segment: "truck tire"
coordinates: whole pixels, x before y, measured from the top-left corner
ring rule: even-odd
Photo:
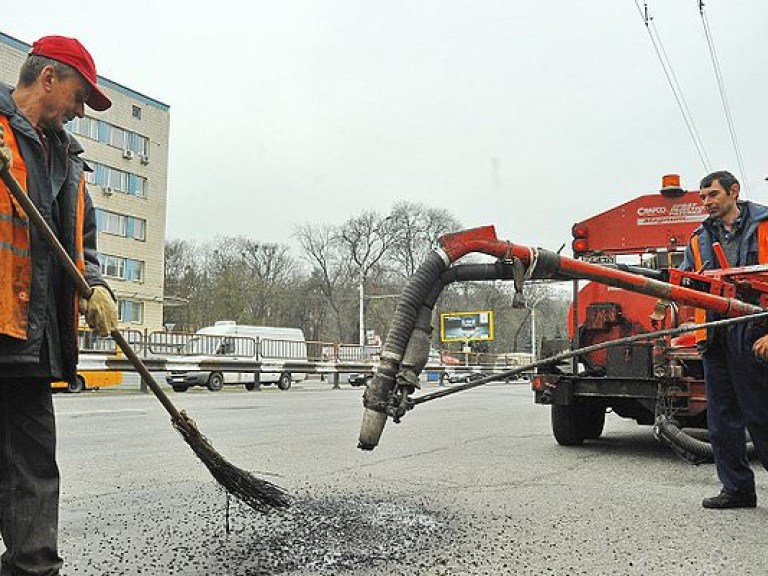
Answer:
[[[585,439],[596,440],[602,435],[605,421],[605,409],[601,404],[576,398],[570,405],[552,405],[552,427],[555,438],[559,444],[569,446],[581,445]]]
[[[260,388],[260,383],[254,382],[256,381],[252,381],[250,382],[246,382],[244,385],[246,390],[248,391],[252,391],[257,389]]]
[[[214,372],[210,374],[207,384],[207,387],[210,391],[215,392],[219,391],[223,388],[224,382],[224,376],[220,373]]]
[[[577,446],[583,444],[585,437],[579,423],[577,407],[575,403],[565,405],[553,404],[551,411],[551,422],[553,434],[558,444],[565,446]]]
[[[78,393],[86,389],[85,381],[83,377],[79,374],[77,374],[75,380],[69,382],[67,388],[67,392],[72,393]]]
[[[185,392],[188,390],[188,386],[184,384],[174,384],[173,386],[172,384],[172,389],[176,392]]]
[[[585,403],[579,406],[580,415],[579,422],[584,438],[588,440],[598,440],[602,434],[604,427],[606,412],[605,408],[601,404]]]
[[[279,389],[284,391],[290,389],[292,382],[291,373],[282,373],[279,379],[277,384]]]

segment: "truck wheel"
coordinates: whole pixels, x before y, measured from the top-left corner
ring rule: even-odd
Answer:
[[[78,373],[74,381],[69,382],[67,389],[68,393],[78,393],[86,389],[84,378]]]
[[[583,444],[585,438],[583,431],[579,425],[578,412],[575,402],[567,405],[552,404],[551,421],[552,429],[555,439],[560,445],[569,446],[575,446]]]
[[[282,373],[277,384],[279,389],[284,391],[290,389],[292,382],[291,375],[288,373]]]
[[[210,375],[208,380],[207,387],[209,390],[214,392],[219,391],[223,388],[224,378],[222,374],[214,372]]]
[[[580,415],[579,416],[579,424],[584,438],[590,440],[598,440],[602,434],[604,427],[606,412],[604,407],[599,404],[586,403],[579,406]]]
[[[189,389],[187,385],[179,384],[174,384],[173,386],[172,384],[172,389],[176,392],[185,392]]]
[[[251,391],[258,389],[260,387],[260,383],[258,383],[254,381],[250,382],[246,382],[244,385],[246,389],[246,390]]]

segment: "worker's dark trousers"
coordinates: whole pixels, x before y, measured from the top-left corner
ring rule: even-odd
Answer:
[[[63,562],[57,552],[59,489],[59,473],[55,457],[56,433],[50,386],[48,382],[37,380],[16,380],[0,378],[0,535],[6,548],[0,568],[0,576],[56,576]]]
[[[703,355],[703,361],[707,391],[707,421],[719,479],[727,492],[753,492],[755,488],[754,476],[748,462],[745,437],[747,428],[763,465],[768,470],[768,364],[757,361],[751,349],[756,337],[751,335],[747,326],[742,324],[727,329]]]

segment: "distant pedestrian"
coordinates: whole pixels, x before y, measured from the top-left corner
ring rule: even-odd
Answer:
[[[96,222],[91,200],[86,190],[81,145],[62,127],[74,117],[83,117],[85,104],[102,112],[112,104],[98,87],[95,65],[89,53],[76,39],[50,35],[35,42],[20,71],[16,89],[0,83],[0,168],[8,166],[94,290],[90,300],[81,302],[73,281],[66,275],[46,243],[4,185],[0,182],[0,534],[6,549],[0,564],[0,576],[56,576],[62,564],[58,551],[59,473],[55,453],[56,434],[50,383],[57,380],[73,381],[76,376],[79,311],[98,335],[106,335],[117,327],[116,301],[100,273],[96,249]]]

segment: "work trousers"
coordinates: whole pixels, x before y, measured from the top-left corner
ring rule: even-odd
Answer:
[[[724,329],[707,351],[702,355],[707,392],[707,420],[718,476],[725,490],[730,493],[755,492],[755,480],[747,458],[746,443],[746,430],[748,430],[761,463],[768,471],[768,365],[756,359],[752,351],[752,345],[756,339],[747,325],[741,324]]]
[[[62,563],[57,547],[58,534],[59,474],[56,458],[56,435],[50,383],[44,380],[12,379],[0,378],[0,535],[6,548],[1,560],[0,576],[57,576]]]

